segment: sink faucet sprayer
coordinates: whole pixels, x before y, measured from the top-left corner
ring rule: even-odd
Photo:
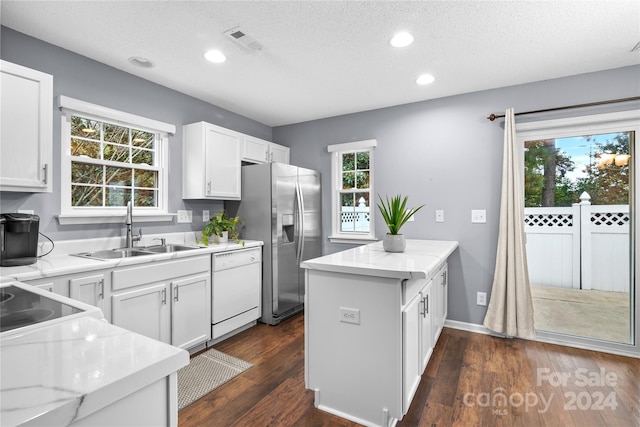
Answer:
[[[125,222],[127,227],[126,236],[126,248],[132,248],[134,242],[140,241],[142,234],[141,229],[139,229],[138,236],[132,236],[132,222],[133,224],[132,215],[132,202],[128,200],[127,204],[127,208]]]

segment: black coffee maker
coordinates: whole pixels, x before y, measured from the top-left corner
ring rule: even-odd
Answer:
[[[0,266],[16,266],[34,264],[37,260],[39,225],[39,216],[35,215],[18,213],[8,213],[4,214],[0,214]]]

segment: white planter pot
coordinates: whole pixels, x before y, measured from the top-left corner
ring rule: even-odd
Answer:
[[[393,234],[386,234],[383,240],[383,247],[385,251],[390,252],[404,252],[406,246],[406,242],[405,238],[403,234],[391,235]]]
[[[216,234],[212,235],[214,236],[214,242],[217,243],[227,243],[228,241],[228,231],[223,231],[222,234],[222,236],[220,236]]]

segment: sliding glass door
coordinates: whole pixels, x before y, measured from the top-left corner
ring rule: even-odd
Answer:
[[[527,256],[537,333],[577,340],[626,345],[635,345],[635,255],[636,191],[638,184],[636,154],[638,150],[637,136],[638,128],[616,120],[606,124],[599,115],[597,121],[592,118],[567,119],[540,123],[534,130],[517,133],[523,152],[525,233],[527,238]]]

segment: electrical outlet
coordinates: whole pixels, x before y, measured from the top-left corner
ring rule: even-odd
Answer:
[[[208,210],[203,210],[202,213],[203,218],[203,222],[208,222],[210,218],[210,211]]]
[[[359,309],[340,307],[339,310],[339,321],[341,322],[355,324],[360,324],[360,313]]]
[[[411,215],[407,221],[409,222],[413,222],[415,219],[414,220],[414,215]]]
[[[474,223],[486,223],[486,210],[472,210],[471,213],[471,222]]]
[[[178,210],[177,213],[177,223],[191,223],[192,221],[192,211],[190,210]]]
[[[486,306],[487,304],[486,297],[486,293],[484,292],[477,292],[477,305]]]
[[[435,221],[438,222],[444,222],[444,210],[436,210],[435,213]]]

